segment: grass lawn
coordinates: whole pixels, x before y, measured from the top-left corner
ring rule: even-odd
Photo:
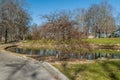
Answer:
[[[74,39],[70,41],[67,40],[63,41],[59,41],[51,40],[44,39],[40,40],[26,40],[22,42],[23,47],[24,46],[28,45],[31,49],[31,47],[37,48],[41,48],[41,46],[45,48],[56,49],[57,48],[58,50],[58,46],[59,47],[65,49],[69,49],[67,48],[63,48],[67,45],[76,45],[85,43],[86,45],[86,43],[80,40],[74,40]],[[56,46],[57,46],[57,47],[56,48]],[[61,46],[62,46],[63,47],[61,47]],[[52,47],[54,48],[51,48]],[[70,48],[70,50],[71,50],[71,49]]]
[[[58,64],[54,65],[56,64],[53,65],[57,68],[71,80],[120,80],[120,60],[115,60],[117,61],[99,61],[98,63],[98,61],[94,63],[88,64],[67,64],[67,63],[59,65]]]
[[[92,39],[87,39],[84,41],[90,42],[88,43],[101,44],[120,44],[120,38],[96,38]]]
[[[37,44],[41,45],[52,44],[52,45],[56,44],[56,41],[54,40],[48,40],[45,39],[41,40],[26,40],[22,42],[25,44]]]
[[[87,41],[88,43],[101,44],[120,44],[120,38],[96,38],[92,39],[83,39],[83,41]],[[43,39],[45,40],[27,40],[22,43],[27,43],[40,44],[50,44],[54,45],[58,43],[57,41],[53,40],[47,40]],[[58,42],[60,43],[64,43],[68,42],[68,44],[82,41],[80,40],[73,40],[75,39],[71,40],[69,43],[68,41],[64,42]]]

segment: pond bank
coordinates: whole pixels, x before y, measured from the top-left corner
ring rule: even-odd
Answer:
[[[21,47],[29,48],[33,48],[37,49],[42,48],[55,49],[61,49],[63,47],[67,48],[67,47],[71,46],[67,44],[49,44],[51,43],[46,44],[32,43],[19,42],[21,43],[17,44]],[[109,49],[116,50],[120,51],[120,44],[98,44],[90,43],[87,45],[91,48],[89,49]],[[81,46],[78,44],[76,46],[75,44],[75,48],[77,46]]]
[[[84,52],[86,53],[79,53],[81,52],[77,53],[66,53],[59,50],[45,49],[41,48],[36,50],[37,49],[29,49],[19,46],[17,47],[11,47],[6,49],[7,51],[11,51],[12,52],[16,54],[14,55],[24,55],[26,58],[26,56],[37,60],[40,61],[54,62],[65,61],[69,61],[71,62],[76,61],[74,62],[80,61],[84,61],[82,62],[86,61],[86,62],[88,61],[89,63],[89,60],[105,60],[116,59],[120,59],[120,52],[116,51],[106,51],[108,52],[104,51],[88,52],[89,53]]]
[[[109,49],[116,50],[120,51],[120,44],[90,44],[91,48],[94,49]]]

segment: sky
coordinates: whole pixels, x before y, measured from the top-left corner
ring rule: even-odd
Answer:
[[[48,14],[55,11],[65,10],[63,9],[68,10],[73,10],[79,8],[84,8],[86,9],[93,4],[98,4],[103,0],[26,0],[27,4],[29,4],[28,11],[32,18],[32,23],[39,24],[37,25],[42,24],[42,20],[40,19],[40,15]],[[119,7],[120,3],[120,0],[107,0],[107,2],[113,6],[114,12],[113,12],[116,16],[119,11],[120,13],[120,5]]]

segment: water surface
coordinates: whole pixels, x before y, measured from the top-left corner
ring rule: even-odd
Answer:
[[[25,54],[30,56],[34,56],[32,55],[36,56],[34,55],[41,57],[46,57],[53,56],[58,58],[67,59],[71,59],[69,58],[76,59],[85,59],[89,60],[100,59],[120,59],[120,53],[115,53],[103,52],[105,53],[101,52],[89,52],[88,54],[88,52],[76,54],[74,53],[65,53],[57,50],[45,49],[39,49],[37,50],[33,49],[19,48],[15,47],[11,47],[6,49],[12,52],[20,53],[21,54]]]

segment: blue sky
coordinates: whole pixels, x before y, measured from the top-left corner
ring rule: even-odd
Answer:
[[[53,12],[57,10],[57,11],[65,9],[72,10],[78,8],[87,8],[92,4],[97,4],[101,2],[103,0],[26,0],[29,5],[30,5],[29,8],[29,12],[33,20],[32,21],[33,23],[40,24],[42,23],[42,20],[40,19],[40,15],[49,14],[47,13]],[[118,14],[116,13],[120,12],[120,5],[119,7],[120,3],[120,0],[107,0],[109,4],[111,4],[113,6],[114,10],[114,14]]]

